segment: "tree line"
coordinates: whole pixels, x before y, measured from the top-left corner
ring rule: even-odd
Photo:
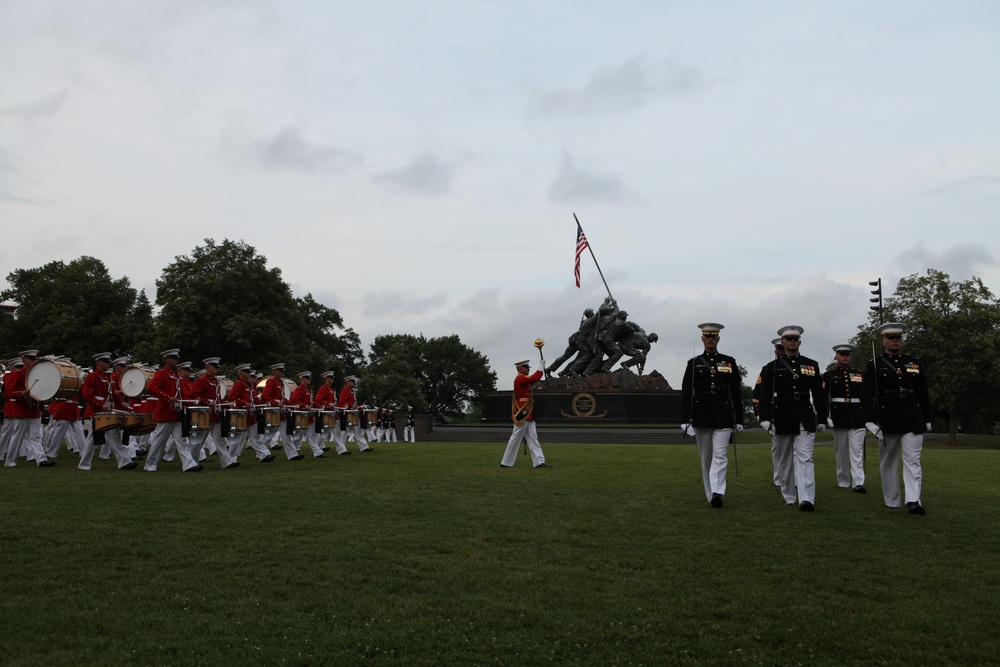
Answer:
[[[376,406],[393,402],[430,413],[439,422],[454,421],[473,410],[484,394],[494,390],[496,378],[487,358],[462,343],[457,335],[438,338],[397,334],[378,336],[366,356],[359,335],[344,323],[339,311],[316,301],[311,294],[295,298],[279,267],[267,268],[267,259],[243,241],[207,239],[189,254],[177,256],[156,281],[155,303],[144,291],[133,288],[127,277],[114,278],[100,259],[84,256],[69,262],[54,261],[37,268],[16,269],[7,276],[9,287],[0,294],[0,299],[17,305],[16,314],[0,314],[0,338],[9,357],[26,348],[38,348],[42,354],[64,355],[85,367],[93,354],[104,351],[131,356],[136,362],[159,363],[159,351],[179,346],[185,359],[196,361],[209,356],[221,356],[226,365],[250,363],[263,372],[274,362],[283,361],[294,371],[337,371],[338,385],[348,373],[361,377],[360,396]]]

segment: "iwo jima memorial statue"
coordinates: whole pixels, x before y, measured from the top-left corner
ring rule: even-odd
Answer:
[[[637,323],[628,319],[628,312],[620,309],[597,265],[608,295],[597,310],[589,308],[584,311],[578,329],[569,336],[566,349],[555,361],[546,366],[542,351],[544,340],[535,340],[545,377],[533,393],[535,416],[547,423],[563,422],[568,424],[609,423],[628,424],[675,423],[681,421],[681,392],[673,390],[664,376],[655,370],[644,374],[646,360],[652,344],[658,340],[657,333],[648,333]],[[511,416],[511,390],[487,395],[484,407],[484,422],[507,422]],[[577,219],[576,283],[579,288],[579,261],[581,253],[590,246]]]

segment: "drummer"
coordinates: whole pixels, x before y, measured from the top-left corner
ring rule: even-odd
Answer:
[[[78,389],[69,397],[65,399],[55,399],[49,402],[48,409],[50,419],[44,430],[44,448],[47,456],[50,460],[56,458],[65,439],[69,451],[77,455],[81,454],[85,444],[85,436],[82,425],[82,415],[78,401],[80,393]]]
[[[235,368],[238,378],[234,383],[229,397],[235,409],[247,411],[247,428],[242,432],[230,432],[230,452],[235,459],[242,453],[244,445],[248,444],[254,451],[259,461],[263,463],[268,463],[274,460],[274,455],[268,450],[263,441],[263,436],[258,432],[257,423],[256,406],[257,402],[254,376],[250,364],[243,364]]]
[[[166,442],[162,460],[170,462],[174,461],[178,451],[178,444],[183,443],[186,450],[190,453],[192,449],[183,424],[183,406],[188,405],[191,399],[191,393],[195,380],[192,376],[192,362],[184,361],[176,365],[178,399],[176,408],[179,414],[180,432],[179,439],[171,439]],[[198,465],[196,471],[200,471],[204,467],[197,461],[196,457],[192,457]]]
[[[287,423],[284,410],[285,404],[284,383],[283,379],[286,373],[285,363],[277,363],[270,366],[272,375],[267,381],[261,393],[261,403],[270,408],[281,408],[280,418],[278,427],[265,432],[265,445],[271,449],[277,449],[281,448],[278,444],[279,438],[283,441],[285,453],[288,459],[293,459],[297,454],[294,447],[289,444],[287,432]]]
[[[156,401],[154,416],[156,427],[150,437],[150,445],[144,469],[149,472],[156,472],[160,456],[168,441],[174,444],[175,451],[179,454],[184,472],[199,471],[203,468],[191,456],[189,446],[182,434],[179,408],[181,397],[181,381],[178,371],[180,350],[175,348],[162,352],[163,367],[156,372],[146,388]]]
[[[345,378],[345,384],[340,393],[339,404],[342,409],[349,413],[347,417],[346,431],[353,436],[362,452],[370,452],[374,450],[368,444],[364,431],[361,426],[361,418],[360,411],[365,409],[357,405],[355,395],[358,378],[352,375]],[[344,425],[344,420],[340,423]]]
[[[120,470],[131,470],[137,467],[122,441],[120,425],[116,424],[111,428],[100,432],[96,431],[100,418],[95,419],[95,415],[112,415],[117,412],[128,412],[128,406],[124,402],[116,380],[117,376],[111,373],[112,360],[110,352],[104,352],[93,355],[94,370],[86,376],[81,391],[85,404],[84,419],[92,419],[92,426],[85,442],[78,469],[90,471],[96,445],[110,444]]]
[[[5,450],[5,467],[14,467],[22,449],[35,461],[38,467],[51,467],[56,464],[46,457],[42,444],[41,414],[37,402],[31,396],[27,387],[26,378],[38,355],[38,350],[25,350],[20,353],[20,365],[12,363],[13,367],[4,378],[4,393],[6,398],[4,406],[4,424],[0,441],[0,452]]]
[[[188,438],[192,445],[192,455],[198,460],[197,453],[209,434],[215,442],[221,468],[226,469],[239,467],[239,463],[230,453],[228,439],[222,437],[221,406],[222,401],[221,384],[218,379],[221,367],[221,357],[208,357],[203,360],[204,366],[204,371],[194,383],[191,391],[190,398],[198,406],[204,406],[210,409],[210,422],[211,426],[209,430],[192,431]]]
[[[322,373],[323,384],[317,391],[312,406],[321,413],[335,411],[337,406],[337,393],[334,387],[335,371],[331,370]],[[326,442],[334,445],[338,454],[345,455],[351,454],[343,443],[345,432],[340,429],[339,420],[336,420],[336,425],[324,429]],[[329,451],[329,444],[323,447],[324,451]],[[322,413],[317,418],[322,421]]]
[[[321,445],[322,434],[316,432],[316,415],[310,414],[307,422],[307,426],[304,430],[296,429],[294,434],[290,436],[293,440],[298,455],[301,459],[300,444],[304,437],[310,448],[314,458],[324,457],[324,449]],[[288,405],[295,411],[311,411],[313,400],[311,389],[312,373],[307,370],[298,374],[299,386],[292,392]]]

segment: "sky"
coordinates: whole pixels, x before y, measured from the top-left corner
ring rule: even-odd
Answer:
[[[339,312],[367,346],[380,334],[454,335],[489,358],[501,389],[510,386],[516,360],[539,357],[531,342],[541,336],[548,361],[560,355],[584,308],[597,307],[610,290],[632,320],[660,337],[646,363],[679,388],[685,360],[700,350],[697,323],[724,323],[720,348],[754,373],[769,360],[770,341],[784,324],[804,326],[802,354],[824,362],[867,319],[869,281],[882,277],[888,295],[903,276],[938,268],[958,280],[978,276],[997,294],[1000,286],[1000,4],[992,1],[684,2],[220,0],[0,0],[0,290],[11,271],[90,254],[154,298],[161,270],[208,239],[244,240],[280,270],[298,297],[308,293]],[[579,217],[609,289],[588,253],[583,257],[581,289],[574,285],[575,214]]]

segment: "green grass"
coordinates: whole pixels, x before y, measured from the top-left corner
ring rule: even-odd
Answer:
[[[238,470],[181,474],[175,464],[161,464],[159,473],[121,472],[101,461],[90,474],[77,471],[66,453],[55,469],[0,469],[0,551],[6,571],[0,582],[0,663],[7,665],[203,665],[274,664],[532,665],[691,664],[744,665],[984,665],[998,662],[1000,514],[996,451],[928,449],[923,452],[926,518],[884,508],[872,448],[867,496],[836,488],[831,447],[817,447],[817,512],[808,515],[786,506],[772,484],[769,448],[741,446],[738,484],[732,455],[725,509],[713,511],[704,499],[694,446],[547,445],[550,470],[532,470],[524,456],[511,471],[498,467],[504,444],[380,444],[374,454],[262,465],[247,457]]]

